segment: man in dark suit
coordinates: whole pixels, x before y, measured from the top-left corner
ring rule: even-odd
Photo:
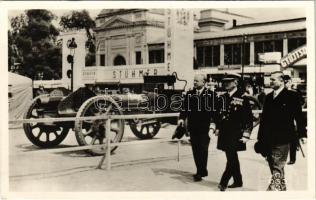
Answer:
[[[296,137],[296,133],[294,121],[296,122],[298,137],[301,138],[306,136],[305,127],[303,122],[302,109],[300,103],[299,96],[292,91],[285,89],[284,74],[278,70],[277,72],[272,73],[270,78],[271,82],[270,84],[273,90],[274,91],[267,95],[263,108],[262,118],[261,118],[258,135],[258,141],[256,145],[256,151],[266,157],[272,174],[271,182],[267,190],[272,191],[285,191],[286,187],[284,173],[284,168],[289,151],[289,143]]]
[[[247,98],[243,94],[243,93],[238,87],[238,80],[241,76],[238,74],[230,73],[225,75],[223,79],[224,85],[227,92],[220,98],[219,105],[221,105],[220,116],[216,122],[217,127],[216,134],[218,137],[217,148],[225,152],[227,160],[226,167],[219,184],[218,187],[221,191],[225,191],[227,187],[230,188],[242,187],[243,184],[242,177],[240,170],[240,166],[237,152],[246,150],[246,143],[249,139],[253,126],[253,117],[250,104]],[[234,183],[228,186],[229,181],[233,176]]]
[[[216,113],[214,109],[215,101],[215,97],[214,93],[205,87],[206,77],[203,75],[196,75],[194,78],[194,89],[187,92],[184,98],[179,118],[178,125],[183,125],[186,118],[188,122],[188,131],[190,134],[190,138],[193,154],[194,159],[197,171],[193,177],[195,181],[201,181],[203,177],[208,176],[207,164],[208,156],[208,149],[210,140],[209,133],[211,121],[216,117]]]

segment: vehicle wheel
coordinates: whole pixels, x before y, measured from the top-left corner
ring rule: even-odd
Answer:
[[[141,139],[150,139],[154,137],[158,132],[161,126],[161,123],[155,119],[141,119],[137,120],[130,120],[129,124],[130,128],[135,136]]]
[[[111,120],[111,126],[110,135],[106,135],[106,120],[100,119],[102,120],[81,120],[75,122],[75,133],[78,144],[82,146],[86,145],[103,144],[105,143],[105,138],[109,137],[111,142],[121,142],[124,132],[124,120],[114,119]],[[118,105],[111,97],[103,96],[96,96],[91,98],[84,102],[77,113],[77,117],[97,116],[108,115],[121,115],[123,114]],[[104,155],[106,150],[106,149],[102,147],[96,149],[86,150],[92,155]],[[111,153],[118,147],[111,147]]]
[[[50,148],[56,146],[62,142],[64,140],[68,133],[70,128],[66,126],[62,125],[64,124],[60,122],[52,122],[48,123],[44,122],[46,123],[24,123],[23,126],[26,135],[29,140],[35,145],[39,147],[46,148]],[[39,97],[37,97],[33,100],[31,105],[27,111],[24,116],[25,119],[33,119],[44,118],[43,114],[44,108],[41,108],[38,102]],[[57,112],[57,108],[56,106],[56,110]],[[44,117],[47,118],[47,116]]]

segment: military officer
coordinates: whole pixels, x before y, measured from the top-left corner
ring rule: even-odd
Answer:
[[[243,184],[242,177],[240,170],[240,166],[237,152],[246,150],[246,143],[249,139],[253,126],[253,117],[250,104],[246,97],[244,96],[242,91],[238,87],[238,81],[240,78],[240,74],[230,73],[224,75],[223,81],[226,93],[219,97],[219,101],[220,99],[219,105],[221,105],[220,110],[220,116],[215,124],[217,125],[215,133],[218,137],[217,148],[225,152],[227,160],[226,167],[219,184],[218,187],[221,191],[225,191],[227,187],[230,188],[242,187]],[[233,177],[234,183],[228,186],[229,181]]]

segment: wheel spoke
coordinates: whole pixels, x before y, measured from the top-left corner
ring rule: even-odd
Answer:
[[[91,134],[93,131],[91,127],[85,134],[84,132],[84,137],[91,136]]]
[[[147,134],[149,134],[150,133],[149,128],[149,126],[146,126]]]
[[[104,115],[108,115],[109,112],[112,108],[112,103],[111,103],[104,114]]]
[[[113,128],[112,126],[111,131],[113,131],[117,134],[119,132],[120,128],[114,127]]]
[[[140,133],[143,133],[144,126],[141,126]]]
[[[57,139],[58,135],[57,131],[55,131],[53,132]]]
[[[49,142],[50,141],[49,138],[50,133],[48,132],[46,132],[46,141]]]
[[[43,133],[43,132],[40,128],[40,131],[38,135],[35,137],[39,139]]]
[[[105,138],[100,138],[98,139],[100,144],[103,144],[103,139]]]
[[[93,140],[89,143],[92,145],[94,144],[97,138],[97,136],[95,136],[91,139]]]
[[[37,124],[33,125],[35,126],[31,126],[32,129],[37,128],[40,126]]]

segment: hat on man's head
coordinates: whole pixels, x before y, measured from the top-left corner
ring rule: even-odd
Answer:
[[[223,79],[221,80],[226,81],[232,81],[236,79],[240,79],[241,77],[242,76],[236,73],[228,72],[230,73],[225,73]]]

